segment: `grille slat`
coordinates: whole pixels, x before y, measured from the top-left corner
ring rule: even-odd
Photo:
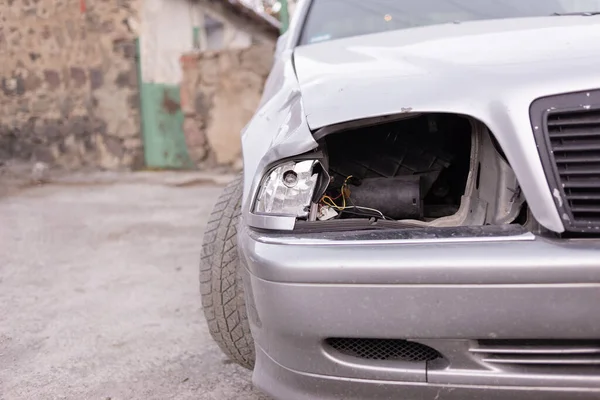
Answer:
[[[552,191],[556,198],[558,193],[562,198],[555,201],[564,222],[566,231],[577,232],[600,232],[600,89],[591,91],[563,94],[539,99],[531,104],[531,118],[543,165]]]
[[[579,200],[586,201],[594,200],[595,201],[600,201],[600,193],[574,193],[570,195],[570,199],[573,201]]]
[[[493,364],[518,365],[559,366],[593,366],[600,365],[600,341],[570,340],[480,340],[475,347],[469,349],[469,352],[480,358],[483,362]]]
[[[589,188],[594,189],[600,189],[600,180],[596,179],[592,180],[593,179],[583,179],[579,178],[578,180],[572,179],[567,181],[563,183],[563,188],[585,189]],[[569,198],[569,194],[567,194],[567,198]]]
[[[484,362],[495,364],[508,364],[547,365],[600,365],[600,358],[582,358],[584,357],[566,359],[557,357],[512,357],[486,358],[483,359]]]
[[[584,167],[574,167],[570,168],[564,167],[558,169],[559,173],[562,175],[600,175],[600,167],[598,166],[591,166],[588,168]]]
[[[534,346],[525,344],[514,346],[508,340],[505,344],[493,345],[481,345],[477,347],[470,348],[468,352],[475,353],[510,354],[540,355],[573,354],[600,354],[600,346],[577,347],[561,345],[559,344],[552,346],[543,344]]]
[[[564,152],[577,151],[586,152],[591,151],[600,150],[600,141],[596,142],[589,141],[578,141],[572,140],[567,143],[559,144],[554,144],[553,147],[554,152],[562,151]]]
[[[575,155],[571,154],[567,155],[561,154],[554,154],[557,164],[567,164],[592,163],[596,163],[600,162],[600,153],[596,154],[590,154],[588,153],[584,155]]]
[[[587,138],[600,136],[600,132],[591,131],[586,128],[579,128],[575,129],[563,129],[558,131],[550,130],[549,135],[551,139],[572,139],[581,137],[583,138]]]
[[[596,213],[600,214],[600,205],[594,205],[586,206],[582,205],[578,205],[576,206],[572,206],[572,211],[575,213]]]
[[[576,126],[581,125],[596,124],[600,124],[600,112],[589,113],[583,112],[584,115],[575,115],[572,117],[567,116],[562,118],[558,117],[548,121],[548,126],[553,127]]]
[[[389,360],[413,362],[419,362],[430,361],[443,357],[434,349],[422,344],[405,340],[395,339],[378,339],[356,338],[330,338],[325,341],[328,346],[345,355],[358,358],[373,360]]]

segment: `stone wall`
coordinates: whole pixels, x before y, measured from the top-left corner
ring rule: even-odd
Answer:
[[[139,117],[138,83],[135,40],[139,0],[1,0],[0,8],[0,163],[6,160],[41,161],[50,165],[71,168],[89,166],[113,169],[134,166],[142,162],[143,154]]]
[[[259,104],[264,84],[273,62],[274,45],[270,44],[259,44],[245,49],[225,50],[218,52],[204,52],[182,56],[183,80],[181,87],[181,105],[185,116],[184,131],[189,154],[195,164],[202,169],[220,167],[241,168],[241,152],[240,133],[252,116]]]

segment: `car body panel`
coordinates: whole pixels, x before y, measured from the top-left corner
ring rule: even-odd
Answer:
[[[293,236],[287,238],[279,237],[242,227],[245,240],[241,241],[241,251],[252,255],[252,260],[247,264],[251,272],[262,279],[276,282],[326,284],[349,284],[359,282],[363,284],[530,284],[542,283],[555,284],[600,282],[600,240],[557,240],[546,239],[529,234],[514,236],[478,237],[460,240],[428,239],[404,239],[394,240],[392,234],[389,240],[357,240],[352,232],[344,234],[345,240],[331,240],[331,234],[319,233],[320,240],[313,240],[307,234],[302,241]],[[422,256],[425,249],[428,256]]]
[[[309,1],[301,1],[288,32],[279,39],[274,66],[267,82],[260,107],[243,132],[244,183],[238,245],[246,292],[246,304],[257,351],[257,361],[252,381],[261,389],[277,399],[391,399],[402,395],[417,399],[590,399],[600,397],[600,374],[552,369],[534,372],[491,366],[468,354],[468,344],[480,339],[587,339],[600,337],[599,308],[591,306],[600,302],[600,242],[596,239],[548,239],[523,229],[473,233],[458,230],[444,235],[426,229],[417,234],[401,230],[380,232],[308,233],[291,232],[296,222],[294,217],[255,215],[250,211],[263,175],[276,163],[318,148],[313,134],[321,128],[355,120],[408,113],[458,113],[483,122],[495,136],[515,172],[534,217],[544,227],[559,234],[564,228],[541,163],[529,114],[531,102],[540,97],[561,93],[600,89],[600,17],[573,16],[472,22],[415,28],[296,47]],[[416,341],[435,348],[448,359],[448,364],[381,362],[343,358],[330,352],[323,346],[328,337],[377,338],[398,338]]]
[[[585,388],[528,387],[492,385],[457,385],[381,380],[355,379],[334,376],[305,373],[288,368],[278,363],[271,358],[261,349],[257,347],[257,356],[256,369],[253,380],[256,386],[263,391],[278,399],[295,400],[341,400],[392,400],[403,398],[414,400],[507,400],[594,400],[600,396],[600,390]]]
[[[315,129],[347,121],[402,113],[437,112],[455,113],[470,116],[485,123],[500,144],[518,178],[533,215],[543,227],[561,233],[564,228],[542,167],[529,116],[529,106],[535,99],[556,93],[583,91],[600,87],[600,17],[573,16],[486,21],[423,27],[338,40],[290,49],[285,47],[280,50],[267,86],[261,107],[243,133],[243,150],[245,167],[244,214],[253,226],[250,206],[261,176],[273,162],[311,150],[317,146],[312,133]],[[294,219],[273,217],[271,228],[292,229]]]
[[[382,391],[365,398],[386,399],[401,389],[425,399],[437,387],[441,399],[494,398],[593,398],[600,394],[600,375],[548,368],[534,373],[481,363],[467,351],[477,339],[591,339],[600,336],[600,308],[589,306],[600,302],[600,260],[596,257],[600,244],[596,241],[549,241],[540,237],[466,243],[382,243],[377,240],[357,243],[350,237],[345,245],[308,242],[303,245],[291,244],[286,240],[264,239],[270,235],[254,232],[247,227],[238,233],[242,266],[247,287],[246,300],[258,357],[254,380],[262,390],[279,399],[302,399],[313,390],[320,394],[314,398],[348,399],[346,390],[376,384]],[[332,337],[379,338],[402,338],[420,342],[442,352],[449,363],[438,366],[419,362],[379,361],[343,357],[328,350],[323,341]],[[337,389],[305,388],[315,382],[330,382]],[[280,382],[280,373],[289,374],[290,381]]]
[[[412,111],[453,112],[486,117],[485,123],[493,119],[493,103],[511,103],[519,99],[530,104],[535,98],[564,92],[588,90],[600,86],[600,72],[597,66],[600,62],[600,17],[543,17],[502,20],[490,20],[456,24],[435,25],[354,37],[298,47],[295,51],[294,61],[310,128],[314,130],[326,126],[352,120]]]

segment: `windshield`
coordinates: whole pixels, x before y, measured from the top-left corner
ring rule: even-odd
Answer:
[[[600,12],[600,0],[313,0],[302,33],[300,44],[308,44],[347,37],[429,25],[489,19],[495,19],[546,16],[557,14],[564,14],[590,12]]]

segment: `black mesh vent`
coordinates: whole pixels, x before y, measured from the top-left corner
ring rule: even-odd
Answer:
[[[539,146],[540,154],[551,189],[564,223],[567,230],[578,232],[600,232],[600,91],[591,91],[549,97],[538,100],[532,104],[532,123]]]
[[[334,349],[343,354],[354,357],[373,360],[389,360],[418,362],[435,360],[443,357],[435,350],[422,344],[398,339],[367,339],[345,338],[331,338],[326,340],[327,344]]]

